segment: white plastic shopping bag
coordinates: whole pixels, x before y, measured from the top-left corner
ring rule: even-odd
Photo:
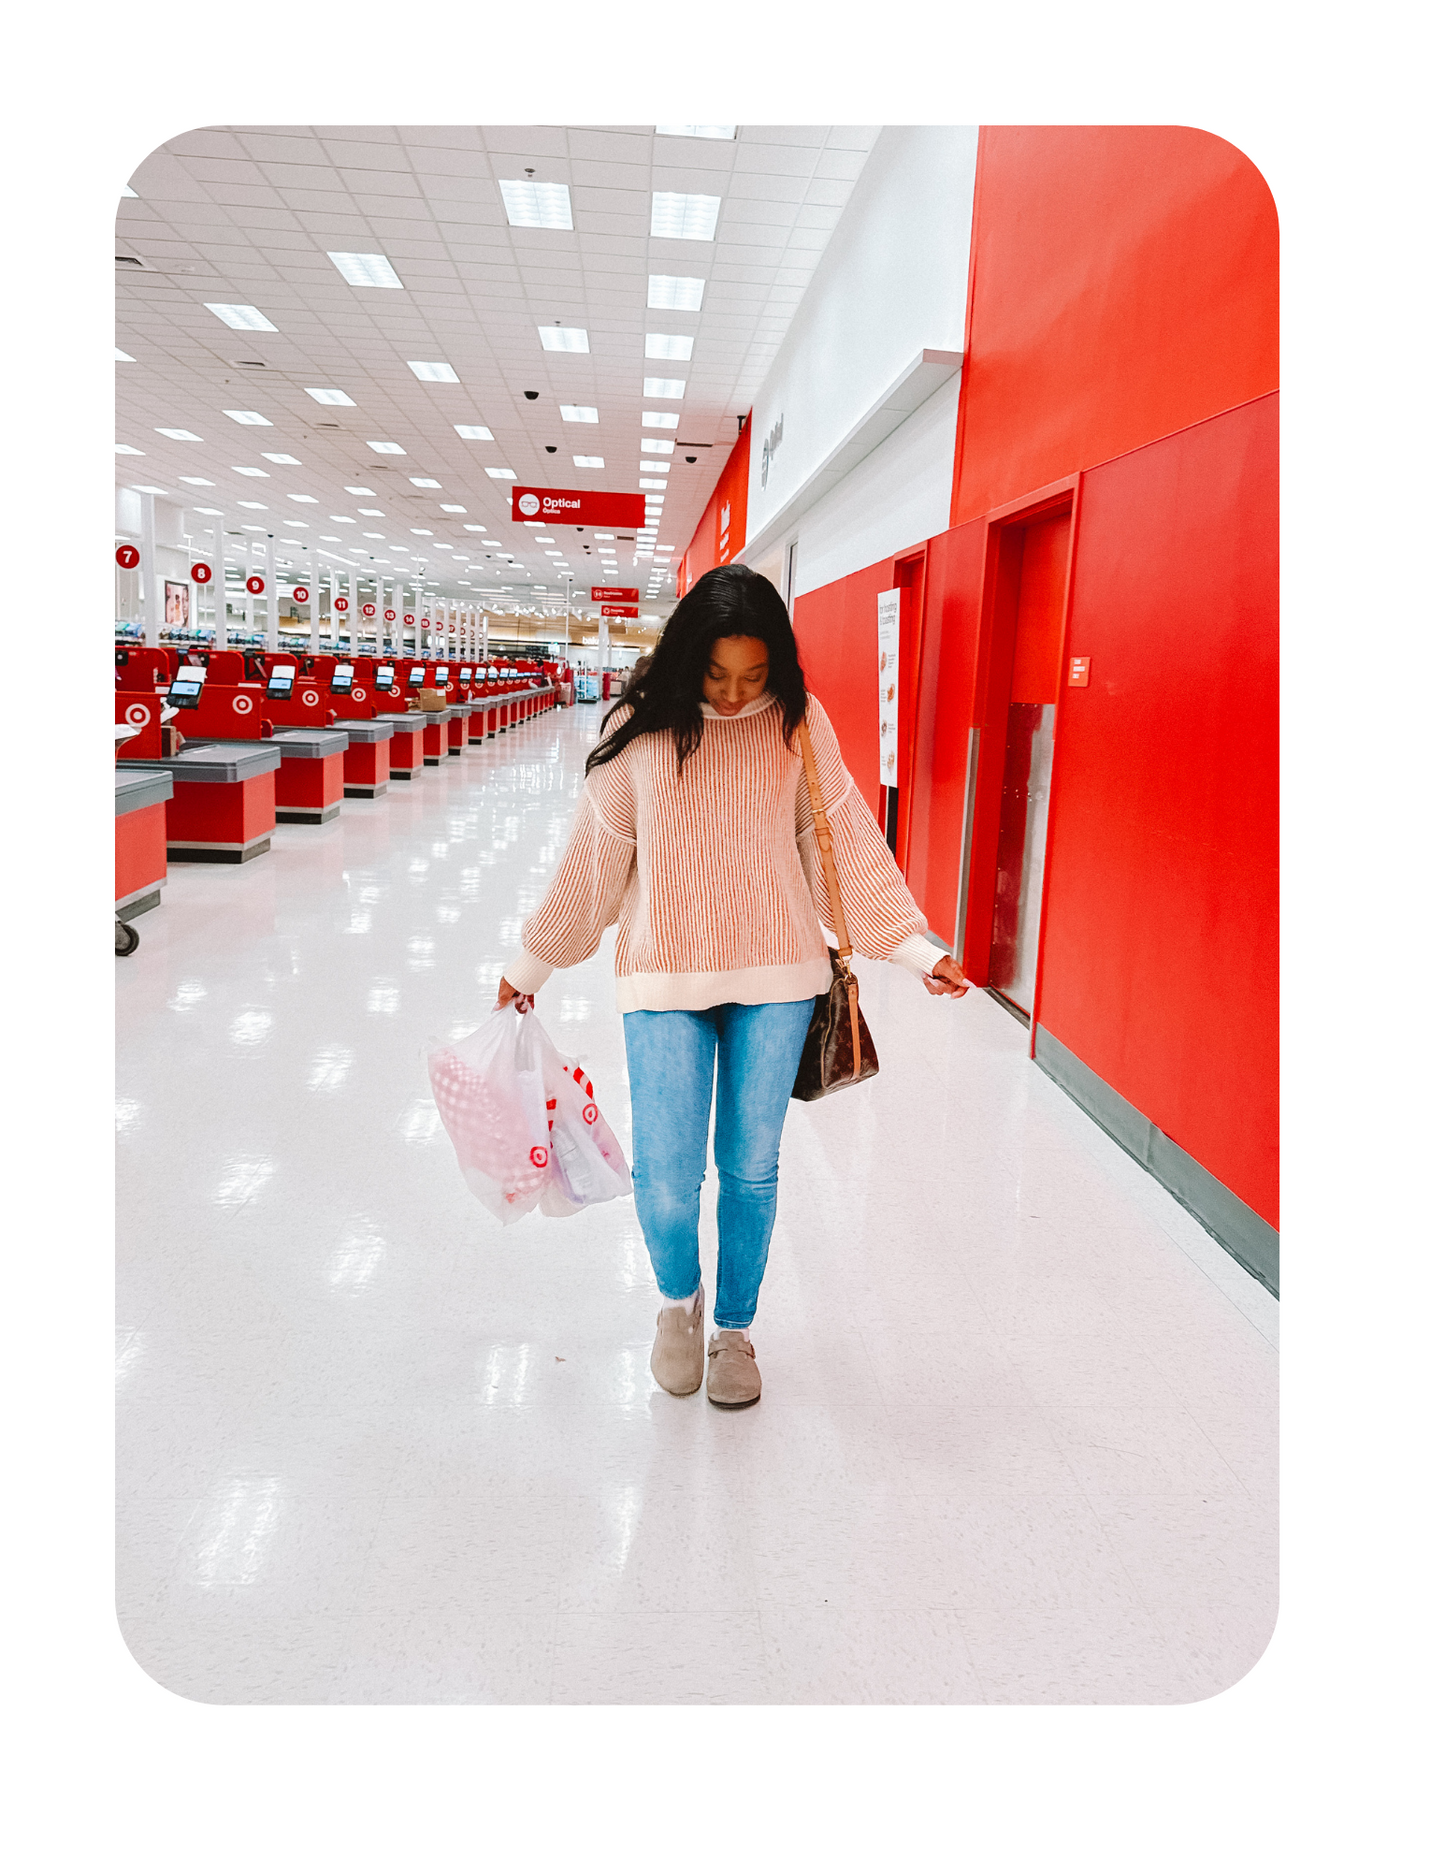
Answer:
[[[581,1065],[562,1056],[539,1025],[544,1083],[551,1126],[552,1170],[539,1202],[542,1213],[557,1217],[573,1214],[586,1206],[629,1193],[632,1187],[630,1171],[619,1142],[599,1110],[592,1084]]]
[[[434,1046],[427,1056],[434,1097],[468,1187],[505,1226],[540,1206],[543,1213],[560,1217],[631,1191],[631,1174],[618,1141],[599,1111],[591,1084],[580,1066],[561,1057],[528,1004],[524,1011],[513,1005],[497,1008],[476,1032],[453,1044]]]
[[[506,1226],[535,1208],[551,1171],[547,1098],[542,1071],[541,1034],[534,1015],[508,1006],[498,1007],[476,1031],[455,1043],[435,1045],[428,1054],[429,1073],[437,1106],[469,1189]]]

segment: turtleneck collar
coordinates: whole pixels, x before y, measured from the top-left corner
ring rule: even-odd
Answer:
[[[773,705],[775,698],[771,693],[765,693],[732,715],[722,715],[705,702],[699,704],[701,716],[706,720],[730,721],[743,719],[759,714]]]

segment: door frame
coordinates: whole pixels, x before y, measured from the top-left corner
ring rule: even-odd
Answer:
[[[1067,512],[1070,516],[1058,677],[1060,704],[1066,663],[1078,531],[1082,474],[1076,472],[984,514],[987,525],[983,580],[960,869],[955,953],[972,981],[985,988],[989,975],[1006,734],[1017,615],[1017,554],[1011,549],[1027,524]],[[1038,953],[1029,1026],[1032,1057],[1043,978],[1049,877],[1055,813],[1051,805],[1045,830]],[[1053,771],[1057,774],[1062,707],[1055,706]]]

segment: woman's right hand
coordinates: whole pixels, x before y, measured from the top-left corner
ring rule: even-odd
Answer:
[[[519,995],[517,990],[502,976],[499,984],[497,1006],[501,1007],[515,1003],[519,1011],[529,1011],[533,1004],[533,996],[525,994]]]

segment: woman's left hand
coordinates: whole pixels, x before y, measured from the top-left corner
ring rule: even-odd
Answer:
[[[942,956],[936,965],[932,974],[924,979],[924,986],[931,995],[944,995],[954,998],[961,998],[968,992],[969,984],[958,962],[949,956]]]

